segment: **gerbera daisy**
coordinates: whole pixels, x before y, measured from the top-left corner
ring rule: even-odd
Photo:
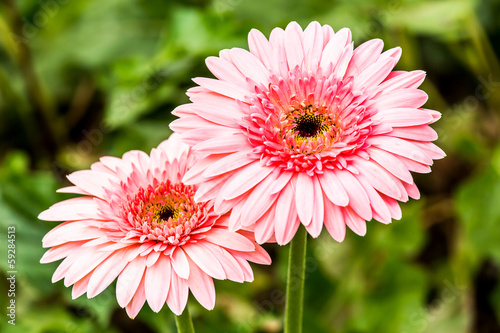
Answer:
[[[370,40],[354,49],[350,30],[345,28],[335,33],[330,26],[312,22],[304,31],[293,21],[284,29],[273,29],[268,41],[260,31],[252,30],[249,34],[249,51],[238,48],[221,51],[219,57],[209,57],[205,62],[217,79],[203,78],[193,79],[199,86],[188,91],[191,102],[175,109],[174,114],[180,117],[171,124],[172,128],[204,158],[183,177],[186,184],[200,184],[194,199],[201,201],[214,200],[215,212],[222,214],[232,209],[229,225],[231,230],[254,224],[256,240],[262,244],[274,236],[279,244],[288,244],[301,222],[313,237],[318,237],[324,224],[332,237],[338,241],[344,240],[347,226],[360,236],[366,234],[366,221],[374,219],[386,224],[402,216],[398,201],[407,201],[408,197],[419,198],[419,192],[409,171],[427,173],[434,160],[446,155],[431,142],[437,138],[436,132],[428,126],[441,116],[437,111],[420,108],[427,100],[426,93],[416,88],[424,81],[424,71],[392,71],[402,54],[399,47],[382,52],[383,42],[378,39]]]
[[[65,258],[53,274],[53,283],[63,278],[65,286],[73,285],[72,295],[74,299],[85,293],[90,298],[100,293],[117,278],[116,293],[118,304],[125,308],[130,317],[135,317],[147,299],[152,310],[158,312],[166,302],[172,311],[179,315],[186,306],[189,289],[202,306],[208,309],[214,308],[215,294],[213,279],[228,279],[240,282],[253,280],[253,273],[248,261],[270,264],[270,257],[260,246],[253,241],[252,234],[244,231],[231,233],[227,227],[227,218],[214,213],[212,202],[196,203],[193,197],[197,186],[183,184],[181,180],[185,173],[197,161],[189,146],[183,144],[174,133],[170,139],[162,143],[148,155],[140,151],[127,152],[121,159],[113,157],[103,157],[88,170],[74,172],[67,177],[75,186],[63,188],[59,191],[79,194],[83,196],[59,202],[40,214],[39,219],[53,221],[66,221],[50,231],[43,239],[43,247],[50,247],[41,260],[42,264]]]

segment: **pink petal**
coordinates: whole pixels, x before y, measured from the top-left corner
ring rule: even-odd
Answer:
[[[372,136],[367,141],[371,144],[383,150],[402,156],[411,160],[425,164],[431,165],[433,162],[431,158],[427,155],[418,147],[410,142],[401,139],[390,137]]]
[[[259,264],[263,264],[267,265],[271,264],[271,259],[269,255],[260,245],[256,244],[255,247],[255,251],[251,252],[236,252],[232,251],[232,255],[233,255],[235,259],[241,258],[245,260],[246,261],[250,261]],[[242,264],[239,260],[240,266],[241,266],[244,271],[245,269]],[[245,280],[248,281],[247,277]]]
[[[269,39],[270,44],[273,52],[271,58],[272,62],[271,66],[274,71],[280,73],[281,70],[285,75],[288,71],[288,66],[286,60],[286,55],[284,46],[285,32],[282,28],[276,28],[271,31]]]
[[[246,81],[245,77],[236,67],[233,63],[222,58],[218,57],[208,57],[205,62],[209,70],[220,80],[224,81],[233,82],[242,87],[246,87]]]
[[[104,188],[109,186],[110,174],[101,172],[97,172],[89,170],[80,170],[82,171],[77,171],[70,174],[67,177],[71,182],[84,191],[101,198],[103,198],[105,194]]]
[[[318,237],[321,232],[323,226],[324,218],[324,203],[323,192],[320,185],[319,180],[315,177],[313,177],[314,191],[314,209],[313,214],[312,221],[306,228],[309,234],[314,238]]]
[[[241,213],[244,207],[244,201],[242,200],[232,208],[229,219],[228,227],[229,231],[235,231],[241,228],[242,228],[242,224]]]
[[[425,72],[420,70],[408,72],[399,72],[395,71],[390,73],[385,81],[379,85],[379,91],[390,91],[399,89],[410,88],[415,88],[419,87],[425,78]]]
[[[365,235],[367,230],[366,226],[366,222],[364,218],[361,217],[348,207],[345,208],[345,221],[347,226],[358,235],[363,236]]]
[[[124,269],[128,262],[124,257],[126,252],[125,250],[121,250],[116,252],[111,255],[104,261],[100,265],[96,267],[89,281],[88,290],[87,295],[89,299],[94,297],[106,289]]]
[[[398,189],[398,185],[395,183],[399,180],[394,180],[390,174],[382,168],[378,166],[378,164],[368,161],[362,159],[358,159],[355,164],[355,166],[360,172],[360,174],[364,175],[370,185],[378,191],[387,195],[394,198],[400,198],[402,194]]]
[[[215,155],[217,156],[208,156],[197,160],[196,164],[192,165],[185,173],[181,180],[184,184],[189,185],[197,184],[198,183],[202,183],[205,179],[203,173],[210,165],[219,160],[224,156]]]
[[[402,51],[401,47],[394,47],[382,53],[380,57],[381,59],[386,58],[392,58],[395,65],[399,60],[401,56],[402,52]]]
[[[68,243],[53,247],[46,252],[45,253],[40,260],[40,263],[47,263],[59,260],[66,257],[75,251],[75,249],[78,249],[86,242],[82,241],[78,241],[74,242]]]
[[[182,278],[184,279],[188,279],[190,272],[189,266],[188,259],[183,249],[179,247],[173,249],[171,255],[171,263],[172,267],[177,275]]]
[[[423,150],[425,153],[433,159],[440,159],[445,157],[446,155],[444,151],[434,144],[430,142],[413,142],[415,141],[411,142],[416,146]]]
[[[282,191],[279,196],[276,203],[275,229],[277,242],[281,245],[286,244],[285,234],[287,230],[291,230],[297,224],[297,220],[295,198],[295,192],[291,183],[289,183]]]
[[[290,22],[287,26],[285,30],[285,47],[286,55],[288,63],[288,66],[291,70],[297,66],[301,66],[303,62],[304,58],[304,52],[301,39],[302,31],[301,27],[295,22]]]
[[[82,278],[89,273],[111,254],[110,252],[101,252],[97,249],[92,249],[92,251],[84,251],[78,252],[79,255],[77,260],[72,264],[66,275],[64,282],[65,286],[71,285]]]
[[[165,255],[161,255],[153,266],[147,268],[144,276],[145,296],[151,308],[154,312],[159,312],[165,303],[170,289],[171,270],[172,270],[169,258]]]
[[[416,199],[418,200],[420,197],[420,193],[415,183],[404,183],[403,185],[411,198]]]
[[[395,176],[404,181],[408,183],[412,183],[413,179],[407,167],[395,156],[383,150],[373,147],[368,150],[368,152],[371,158],[380,165]]]
[[[215,109],[223,107],[221,111],[225,112],[227,117],[228,114],[235,119],[239,119],[247,114],[246,104],[238,103],[238,101],[226,96],[211,92],[207,92],[202,94],[191,96],[190,98],[193,104],[186,104],[191,106],[200,105],[200,111],[207,107],[211,109]]]
[[[75,258],[78,258],[79,253],[72,253],[62,261],[55,271],[52,277],[52,283],[54,283],[64,278],[67,273],[71,267],[71,265],[75,262]]]
[[[301,223],[298,216],[291,216],[288,221],[280,220],[275,220],[275,234],[276,240],[279,245],[284,245],[290,242],[294,236],[298,229]]]
[[[189,292],[188,281],[179,277],[175,274],[174,270],[171,270],[171,280],[170,289],[167,298],[167,304],[174,314],[179,315],[181,314],[186,306],[187,301]]]
[[[237,135],[221,136],[203,141],[195,145],[193,148],[195,150],[202,155],[231,153],[239,151],[248,149],[248,139],[243,135],[239,134]]]
[[[296,177],[296,181],[295,202],[299,218],[303,225],[307,225],[311,222],[313,214],[315,201],[314,203],[314,185],[313,181],[311,177],[305,173],[298,173]]]
[[[321,25],[315,21],[310,23],[304,31],[302,44],[303,43],[305,67],[312,72],[316,71],[322,54],[323,48],[323,35]]]
[[[432,170],[431,169],[427,164],[423,164],[407,158],[400,156],[396,156],[405,166],[409,171],[421,173],[428,173]]]
[[[363,88],[373,88],[385,79],[390,72],[394,66],[394,60],[391,58],[381,58],[371,65],[367,67],[364,71],[354,78],[353,90],[357,90]]]
[[[441,113],[437,111],[423,108],[421,108],[421,110],[428,113],[433,117],[433,121],[429,124],[431,124],[435,122],[441,118]]]
[[[253,251],[255,248],[254,243],[245,237],[235,232],[231,232],[226,229],[218,228],[212,228],[206,235],[205,240],[212,243],[226,248],[235,250],[240,251]]]
[[[328,200],[325,200],[324,205],[325,203],[325,213],[324,224],[326,228],[330,234],[336,241],[341,242],[344,240],[346,232],[344,215],[341,208],[334,204]]]
[[[356,76],[360,73],[364,71],[367,67],[377,61],[380,56],[381,52],[383,48],[383,41],[380,39],[373,39],[364,43],[357,47],[354,51],[349,65],[345,76]]]
[[[145,267],[145,263],[146,259],[139,256],[134,260],[129,263],[121,273],[118,278],[116,286],[116,294],[118,303],[121,307],[125,307],[129,303],[139,287],[141,281],[144,274]]]
[[[368,195],[373,212],[373,218],[381,222],[386,224],[391,223],[391,215],[389,210],[385,202],[382,198],[380,194],[375,190],[366,177],[359,175],[357,178],[360,183],[363,187]]]
[[[242,114],[241,112],[229,113],[225,105],[230,103],[226,103],[218,106],[207,104],[203,104],[203,106],[199,106],[195,104],[188,104],[182,105],[176,108],[172,113],[178,116],[183,107],[185,109],[190,113],[188,115],[193,113],[198,116],[213,124],[218,124],[223,126],[235,128],[239,128],[238,122]],[[202,126],[208,125],[211,123],[202,123],[201,122]],[[197,125],[192,123],[191,128],[193,128]]]
[[[374,119],[380,119],[383,123],[392,127],[400,127],[421,125],[430,123],[432,121],[432,117],[428,114],[417,109],[407,108],[394,108],[392,109],[387,109],[378,112]]]
[[[271,238],[274,233],[275,213],[277,204],[271,206],[271,207],[255,224],[255,238],[257,243],[261,244],[267,242]],[[277,224],[279,220],[276,220]]]
[[[249,93],[247,90],[237,85],[230,82],[198,77],[198,78],[193,79],[194,82],[203,87],[219,94],[238,100],[245,100],[245,96]]]
[[[90,279],[91,273],[90,273],[85,276],[85,277],[81,279],[76,282],[75,283],[72,290],[72,299],[76,299],[82,295],[87,291],[87,287]]]
[[[106,237],[106,233],[104,230],[92,225],[90,225],[84,221],[76,221],[74,222],[66,222],[59,225],[55,228],[48,232],[44,237],[42,241],[43,243],[43,247],[50,247],[59,245],[64,243],[76,241],[85,240],[101,237]]]
[[[189,243],[183,246],[183,249],[190,258],[205,272],[209,275],[217,279],[224,279],[226,278],[222,267],[218,260],[213,256],[207,248],[206,242],[200,242],[195,243]]]
[[[251,225],[258,219],[273,205],[275,201],[279,194],[271,194],[271,188],[274,182],[274,177],[271,176],[266,178],[253,189],[246,200],[243,208],[241,213],[241,217],[245,222],[242,224],[247,225]]]
[[[247,150],[242,151],[236,152],[220,158],[215,162],[210,165],[203,173],[203,177],[204,176],[208,178],[218,176],[228,172],[233,171],[254,161],[255,161],[255,158],[251,156],[251,151]]]
[[[97,213],[97,206],[95,202],[92,197],[79,197],[66,200],[58,203],[52,206],[48,209],[39,214],[38,218],[42,220],[51,221],[81,220],[91,218],[99,218],[96,213]]]
[[[424,91],[417,89],[399,89],[388,92],[384,92],[380,95],[375,98],[376,102],[376,105],[379,110],[385,109],[406,108],[417,108],[422,106],[428,100],[428,95]]]
[[[226,175],[214,178],[210,180],[206,180],[205,182],[201,184],[195,194],[194,198],[196,202],[205,202],[214,199],[220,192],[220,187],[232,176],[231,172]]]
[[[261,165],[260,161],[256,161],[242,168],[236,172],[234,174],[226,183],[220,190],[221,194],[225,200],[233,199],[243,194],[252,188],[260,182],[272,172],[274,168]]]
[[[56,192],[61,193],[70,193],[86,195],[90,195],[91,194],[83,190],[76,186],[69,186],[67,187],[61,188],[57,190],[56,191]]]
[[[233,199],[225,200],[223,196],[219,195],[216,199],[214,205],[214,212],[217,214],[222,215],[230,211],[235,206],[239,203],[247,199],[249,195],[249,192],[246,193],[241,195],[240,196]],[[241,225],[245,225],[246,221],[241,221]]]
[[[146,269],[154,265],[157,261],[162,254],[163,256],[163,253],[158,251],[152,251],[147,255],[146,262]]]
[[[347,206],[349,202],[349,198],[346,191],[344,187],[337,177],[333,171],[327,171],[322,174],[318,174],[318,179],[324,192],[330,201],[335,204],[339,206]]]
[[[230,136],[235,133],[235,129],[221,126],[216,124],[213,126],[209,126],[197,127],[193,129],[182,132],[181,137],[184,143],[193,146],[204,140],[215,138],[222,136]],[[176,124],[177,120],[176,120],[170,124],[170,127],[175,130],[173,126]]]
[[[336,175],[342,184],[344,188],[348,194],[349,200],[349,206],[360,216],[366,220],[372,220],[372,214],[368,197],[366,193],[363,188],[352,174],[348,171],[336,171]]]
[[[230,55],[232,60],[234,64],[242,74],[246,77],[251,79],[256,82],[264,85],[268,85],[269,81],[269,72],[259,59],[251,53],[245,50],[238,48],[234,48],[230,50]]]
[[[144,277],[140,282],[138,287],[132,299],[126,307],[126,311],[129,317],[133,319],[135,318],[140,310],[144,304],[146,300],[145,290],[145,286]]]
[[[420,141],[435,141],[438,137],[436,131],[429,126],[425,125],[417,125],[419,126],[401,127],[395,127],[389,135],[400,138],[413,140]]]
[[[320,63],[320,67],[325,70],[329,70],[327,69],[334,70],[333,69],[339,60],[343,52],[345,47],[350,41],[350,31],[345,28],[340,30],[333,36],[325,47],[322,55]]]
[[[398,203],[395,199],[387,197],[383,195],[380,196],[384,199],[384,200],[391,214],[391,216],[392,218],[397,220],[401,219],[402,215],[401,209]]]
[[[240,252],[238,252],[222,248],[217,258],[224,270],[227,279],[238,282],[245,282],[245,275],[238,261],[233,257],[239,255]],[[237,253],[234,256],[233,253]]]
[[[338,61],[335,66],[334,70],[332,71],[334,72],[336,77],[341,78],[345,77],[345,74],[348,68],[351,59],[353,54],[353,43],[351,43],[344,47],[342,51]]]
[[[287,185],[294,174],[294,172],[292,171],[284,171],[279,173],[281,174],[275,179],[273,184],[271,188],[271,194],[277,193],[279,192]]]
[[[238,261],[239,264],[244,273],[244,277],[246,282],[252,282],[254,278],[252,269],[249,263],[243,257],[235,256],[235,260]]]
[[[270,45],[268,41],[264,35],[259,31],[255,29],[252,29],[249,34],[248,38],[249,50],[253,54],[264,64],[266,68],[270,68],[272,63],[270,56],[272,54],[272,50]]]
[[[188,281],[187,282],[191,291],[193,295],[198,301],[202,306],[209,310],[213,310],[215,303],[215,289],[213,279],[201,270],[199,268],[196,264],[191,261],[190,264],[190,269],[191,273]]]

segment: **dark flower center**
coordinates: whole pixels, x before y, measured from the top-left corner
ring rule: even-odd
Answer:
[[[294,121],[295,126],[293,130],[299,137],[305,138],[314,137],[324,131],[328,130],[328,126],[324,123],[327,119],[322,115],[318,114],[316,115],[312,113],[306,113],[298,118]]]
[[[157,215],[160,220],[163,220],[163,222],[167,222],[169,219],[170,218],[174,219],[177,217],[178,213],[178,211],[173,208],[173,207],[169,205],[165,205]]]

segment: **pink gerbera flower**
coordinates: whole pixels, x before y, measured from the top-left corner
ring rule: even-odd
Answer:
[[[189,184],[200,184],[194,199],[203,201],[213,199],[215,211],[222,214],[232,209],[229,225],[231,229],[254,225],[257,242],[266,242],[274,235],[279,244],[288,244],[301,222],[313,237],[319,236],[324,224],[334,240],[343,241],[347,226],[360,236],[366,234],[366,221],[373,218],[385,224],[402,217],[398,202],[420,197],[410,172],[429,172],[434,159],[442,158],[445,154],[431,142],[437,138],[436,132],[428,126],[441,116],[438,112],[420,107],[427,101],[427,94],[417,88],[426,76],[422,71],[392,71],[402,54],[399,47],[381,53],[384,43],[378,39],[371,40],[353,49],[350,30],[345,28],[335,33],[330,26],[313,22],[304,31],[294,21],[284,30],[278,28],[273,30],[268,41],[257,29],[249,33],[249,51],[237,48],[221,51],[219,57],[209,57],[206,62],[209,69],[219,79],[200,78],[193,79],[199,86],[187,91],[192,103],[180,106],[173,111],[179,118],[170,127],[181,135],[182,139],[203,156],[202,160],[186,174],[184,181]]]
[[[54,273],[53,282],[64,278],[65,287],[74,284],[72,293],[73,299],[85,293],[90,298],[99,294],[117,278],[116,294],[119,305],[125,307],[129,317],[135,317],[146,300],[154,311],[158,312],[166,302],[174,313],[181,314],[186,305],[189,289],[202,306],[208,309],[214,308],[215,294],[213,279],[228,279],[240,282],[253,280],[253,273],[247,261],[270,264],[270,257],[244,230],[238,233],[228,231],[226,217],[221,217],[213,211],[213,202],[196,203],[193,198],[196,186],[182,184],[181,180],[186,172],[196,161],[190,149],[175,135],[152,150],[151,156],[139,151],[132,151],[124,154],[122,159],[111,157],[103,157],[88,170],[74,172],[67,177],[75,186],[63,188],[60,192],[78,193],[84,196],[59,202],[40,214],[39,219],[54,221],[66,221],[50,231],[43,239],[43,247],[51,247],[40,261],[46,263],[65,258]]]

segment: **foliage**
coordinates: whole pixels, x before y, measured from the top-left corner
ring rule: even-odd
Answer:
[[[65,173],[88,167],[102,155],[118,156],[131,149],[149,150],[170,135],[169,125],[174,107],[187,101],[185,91],[193,85],[190,78],[210,75],[203,60],[224,48],[247,47],[246,36],[251,27],[269,34],[271,29],[295,20],[304,25],[315,19],[336,29],[346,26],[351,28],[356,45],[371,38],[383,38],[386,49],[400,45],[404,52],[398,68],[402,70],[425,69],[429,75],[422,88],[429,93],[428,108],[440,110],[444,116],[434,127],[440,135],[438,143],[449,156],[435,164],[431,174],[415,176],[423,199],[403,204],[403,219],[387,226],[370,221],[366,238],[349,232],[346,240],[339,245],[324,232],[318,239],[309,239],[304,322],[305,332],[410,332],[499,332],[500,298],[499,276],[500,258],[500,130],[500,37],[500,1],[360,0],[313,1],[283,0],[191,0],[187,1],[7,0],[0,5],[0,219],[2,236],[10,225],[16,228],[17,311],[16,326],[0,321],[1,332],[175,332],[174,317],[165,307],[158,315],[145,306],[134,322],[118,307],[112,286],[96,298],[71,300],[71,292],[62,282],[50,283],[57,263],[40,265],[42,237],[55,224],[37,220],[38,213],[68,196],[54,191],[66,184]],[[216,282],[217,296],[216,308],[210,313],[192,301],[190,307],[197,332],[281,332],[288,246],[266,245],[275,260],[272,267],[255,267],[254,283]],[[4,255],[0,261],[2,291],[0,300],[3,310],[7,305],[7,263]],[[7,249],[7,237],[0,237],[0,249]]]

